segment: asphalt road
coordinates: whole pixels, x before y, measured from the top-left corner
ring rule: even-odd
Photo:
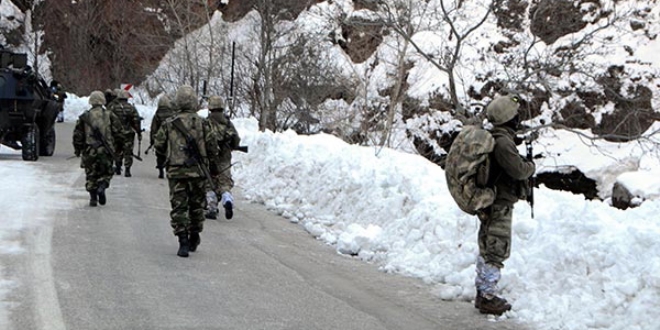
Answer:
[[[168,181],[157,178],[154,155],[145,156],[143,162],[135,161],[132,178],[115,176],[108,191],[108,205],[88,208],[88,196],[84,189],[84,174],[77,161],[65,159],[73,154],[71,144],[72,123],[57,124],[57,148],[54,156],[41,158],[53,179],[62,181],[64,188],[51,192],[65,199],[61,207],[51,208],[43,225],[26,231],[21,237],[25,253],[8,259],[8,276],[20,279],[20,284],[10,292],[10,330],[179,329],[341,329],[345,330],[396,329],[524,329],[523,325],[510,320],[495,322],[482,315],[468,302],[446,302],[433,297],[428,286],[416,279],[380,272],[375,265],[337,254],[333,248],[314,239],[299,226],[267,211],[264,206],[250,203],[242,199],[239,190],[235,192],[237,203],[233,220],[207,220],[198,251],[185,258],[176,257],[178,243],[169,226]]]

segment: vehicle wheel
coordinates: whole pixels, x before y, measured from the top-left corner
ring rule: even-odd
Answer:
[[[39,130],[38,125],[34,124],[33,126],[32,124],[23,137],[22,142],[22,156],[23,160],[28,161],[34,161],[38,160],[39,156]]]
[[[46,133],[41,136],[40,147],[40,151],[39,156],[52,156],[54,153],[56,142],[56,137],[55,128],[53,127]]]

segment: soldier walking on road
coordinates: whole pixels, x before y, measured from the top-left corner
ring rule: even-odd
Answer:
[[[80,115],[76,123],[73,134],[73,143],[75,155],[82,156],[81,165],[85,170],[86,178],[85,188],[90,194],[90,206],[94,207],[98,204],[106,205],[106,197],[105,190],[109,187],[113,172],[113,163],[114,155],[113,144],[122,142],[121,123],[114,113],[104,107],[105,101],[103,93],[99,91],[95,91],[90,94],[89,103],[93,107]]]
[[[233,211],[234,201],[230,190],[234,187],[231,171],[232,150],[235,150],[240,144],[240,138],[238,133],[233,124],[224,112],[224,103],[221,97],[217,96],[210,96],[208,102],[210,122],[218,140],[219,152],[219,167],[221,172],[214,179],[217,190],[215,192],[210,186],[207,192],[207,208],[206,217],[210,219],[216,219],[218,211],[218,200],[217,196],[221,196],[220,203],[225,210],[225,218],[230,220],[233,216]]]
[[[159,100],[157,109],[153,118],[150,130],[150,146],[153,146],[155,141],[155,136],[157,132],[162,125],[165,120],[176,113],[172,107],[170,99],[164,94]],[[164,178],[164,170],[166,157],[165,154],[161,154],[156,151],[156,167],[159,172],[158,178]]]
[[[174,234],[179,238],[179,248],[177,255],[181,257],[189,257],[189,251],[195,252],[201,241],[200,234],[203,230],[205,205],[206,201],[205,196],[207,181],[207,174],[214,175],[219,175],[217,140],[208,120],[197,115],[198,99],[191,86],[182,86],[177,91],[175,99],[175,106],[180,111],[165,121],[157,132],[154,138],[154,147],[157,153],[166,155],[166,165],[171,207],[170,222]]]
[[[139,141],[142,141],[141,118],[138,112],[134,106],[128,103],[129,93],[124,90],[119,90],[115,102],[109,105],[109,109],[117,115],[121,122],[124,136],[122,144],[115,145],[116,153],[115,174],[121,175],[122,162],[125,167],[124,177],[131,177],[131,173],[130,169],[133,163],[133,151],[136,133]]]

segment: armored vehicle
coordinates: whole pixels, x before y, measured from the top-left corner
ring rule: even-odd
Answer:
[[[0,47],[0,144],[22,151],[22,159],[28,161],[36,161],[41,156],[52,156],[55,149],[55,121],[60,108],[44,80],[34,72],[27,62],[27,55],[12,52]]]

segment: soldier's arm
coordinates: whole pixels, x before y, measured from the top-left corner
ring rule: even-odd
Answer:
[[[167,148],[167,136],[168,124],[164,122],[157,131],[154,136],[153,141],[154,148],[156,153],[162,154],[166,154]]]
[[[525,160],[519,153],[513,141],[503,138],[497,138],[493,154],[496,161],[509,176],[517,180],[525,180],[534,174],[535,170],[535,165],[533,162]]]
[[[218,138],[214,129],[212,129],[211,124],[209,120],[205,120],[203,124],[205,144],[209,165],[209,169],[212,175],[218,175],[220,170],[219,148],[218,143]]]
[[[150,140],[150,144],[154,144],[155,137],[156,133],[161,125],[161,121],[158,115],[158,113],[157,113],[153,116],[149,134]]]
[[[141,137],[142,132],[141,129],[141,124],[142,118],[139,113],[135,107],[131,105],[131,111],[133,118],[133,127],[136,133]]]
[[[114,140],[116,144],[123,144],[124,142],[123,129],[121,122],[119,118],[114,112],[110,112],[111,130],[113,137]]]
[[[228,134],[230,138],[230,147],[233,149],[237,148],[240,144],[241,139],[235,127],[231,121],[228,121]]]
[[[73,143],[75,154],[77,155],[84,150],[85,144],[85,138],[84,123],[79,119],[78,119],[75,125],[73,133]]]

